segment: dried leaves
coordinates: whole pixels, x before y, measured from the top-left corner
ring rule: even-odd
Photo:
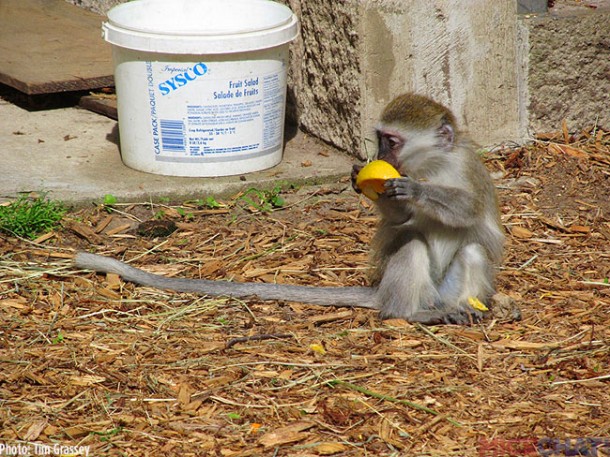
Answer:
[[[0,399],[0,443],[32,442],[90,445],[92,455],[293,455],[477,455],[477,449],[493,440],[607,436],[610,371],[610,287],[608,168],[608,136],[598,131],[571,137],[566,149],[564,132],[533,147],[502,152],[489,161],[489,166],[505,175],[500,183],[503,219],[508,235],[505,263],[499,274],[499,289],[519,301],[524,319],[519,322],[490,321],[483,326],[425,328],[397,320],[381,323],[373,311],[324,309],[291,303],[262,303],[173,294],[123,283],[115,277],[73,271],[65,259],[71,248],[94,249],[161,273],[179,276],[324,285],[353,285],[366,283],[368,245],[376,220],[367,202],[338,187],[284,195],[289,208],[266,216],[237,209],[216,211],[189,207],[189,219],[164,207],[165,217],[179,228],[166,238],[144,238],[135,231],[140,222],[153,219],[157,209],[137,204],[110,215],[103,211],[84,210],[65,224],[65,229],[37,246],[14,239],[0,238]]]

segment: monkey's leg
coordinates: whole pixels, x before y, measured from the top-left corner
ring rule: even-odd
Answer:
[[[482,315],[468,303],[468,299],[472,297],[485,302],[493,293],[493,267],[490,263],[483,247],[475,242],[460,249],[456,254],[438,289],[439,293],[448,313],[455,314],[452,318],[458,323],[468,323],[470,318],[479,319]]]
[[[408,242],[392,255],[388,261],[382,278],[379,284],[377,296],[380,308],[380,318],[403,318],[407,320],[425,323],[437,323],[440,316],[435,307],[441,301],[430,274],[431,269],[428,248],[424,241],[416,238]]]

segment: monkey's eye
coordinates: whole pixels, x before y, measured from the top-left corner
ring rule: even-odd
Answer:
[[[403,143],[402,139],[398,137],[394,136],[388,136],[387,138],[388,144],[391,149],[395,149],[401,147]]]

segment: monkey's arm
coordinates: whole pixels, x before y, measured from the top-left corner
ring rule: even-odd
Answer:
[[[386,191],[384,197],[403,205],[405,210],[410,210],[414,207],[426,216],[449,227],[458,228],[465,228],[471,226],[478,216],[477,200],[474,194],[462,188],[442,186],[418,182],[408,177],[386,180],[385,187]]]
[[[378,309],[376,302],[374,289],[367,287],[319,287],[261,283],[236,283],[201,279],[171,278],[146,272],[130,266],[123,262],[108,257],[82,252],[78,252],[73,260],[76,267],[106,273],[114,273],[120,275],[124,280],[160,289],[166,289],[181,292],[191,292],[214,296],[228,296],[240,298],[257,297],[262,300],[281,300],[328,306],[355,307]]]

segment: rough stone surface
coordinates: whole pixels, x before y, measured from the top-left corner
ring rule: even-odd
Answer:
[[[516,3],[512,0],[499,0],[492,3],[485,0],[472,0],[466,9],[458,0],[437,0],[429,2],[414,0],[352,0],[348,2],[291,0],[286,2],[301,20],[301,36],[293,45],[289,94],[296,107],[293,112],[302,127],[322,139],[361,158],[373,155],[375,151],[373,135],[379,112],[392,98],[407,91],[415,91],[431,96],[454,110],[463,128],[469,130],[483,144],[519,137],[519,105],[516,60]]]
[[[549,16],[524,20],[524,25],[528,30],[530,48],[529,53],[529,74],[528,81],[529,103],[528,107],[531,130],[535,132],[557,129],[561,125],[562,119],[566,119],[568,127],[572,130],[596,124],[607,128],[610,127],[610,10],[602,11],[598,10],[566,17]]]
[[[360,123],[361,99],[360,37],[356,30],[360,18],[357,17],[358,8],[355,2],[338,2],[334,0],[319,0],[314,2],[305,0],[292,0],[288,4],[299,18],[301,26],[301,35],[292,45],[290,91],[289,98],[295,101],[297,118],[300,126],[323,140],[351,153],[355,154],[360,146],[361,127]]]
[[[103,15],[105,15],[109,9],[121,3],[123,3],[128,0],[65,0],[69,3],[76,5]]]

